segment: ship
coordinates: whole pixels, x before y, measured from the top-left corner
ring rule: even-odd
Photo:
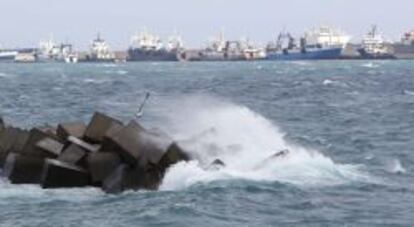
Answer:
[[[377,30],[377,26],[373,25],[371,29],[364,37],[362,41],[361,47],[358,50],[359,53],[362,59],[395,59],[395,57],[392,52],[389,46],[385,41],[383,37]]]
[[[2,49],[4,50],[0,50],[0,61],[14,61],[15,58],[18,54],[18,50],[10,50]]]
[[[115,56],[114,52],[111,51],[109,46],[106,42],[105,40],[100,37],[100,33],[98,33],[97,36],[92,42],[91,46],[90,51],[85,57],[86,58],[81,60],[88,62],[114,62],[115,60]]]
[[[171,36],[168,41],[167,46],[164,45],[161,39],[157,35],[149,33],[149,32],[145,30],[140,33],[135,35],[131,39],[131,45],[127,52],[128,52],[127,60],[130,61],[178,61],[178,53],[183,50],[183,42],[180,36],[178,35]]]
[[[392,45],[392,49],[394,56],[398,59],[414,59],[414,30],[412,30],[410,31],[405,33],[402,38],[400,42],[395,43]]]
[[[299,44],[289,32],[281,32],[278,37],[275,43],[268,44],[266,48],[266,60],[319,60],[340,59],[342,52],[350,40],[350,37],[337,30],[324,26],[305,33],[305,35],[300,38]]]
[[[239,61],[246,60],[245,54],[249,54],[243,51],[243,44],[239,41],[226,40],[224,37],[223,32],[221,32],[218,37],[211,42],[205,49],[199,50],[188,50],[181,52],[179,56],[180,60],[185,61]]]
[[[75,63],[78,61],[77,52],[76,54],[73,50],[73,46],[72,45],[68,43],[64,43],[58,44],[53,40],[53,36],[50,36],[49,40],[45,41],[41,41],[39,44],[39,48],[37,51],[37,61],[42,62],[60,62]]]

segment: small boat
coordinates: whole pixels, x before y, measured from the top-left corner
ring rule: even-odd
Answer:
[[[395,59],[395,57],[392,52],[391,50],[384,40],[381,34],[377,32],[377,28],[374,24],[371,29],[365,36],[362,41],[361,49],[360,47],[358,50],[359,53],[363,59]]]

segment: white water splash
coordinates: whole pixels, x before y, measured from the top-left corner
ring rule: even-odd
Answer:
[[[180,163],[170,168],[165,177],[161,189],[165,190],[175,190],[184,188],[197,183],[204,183],[217,180],[232,179],[244,179],[256,181],[276,181],[290,183],[298,185],[309,185],[313,186],[324,185],[335,185],[357,180],[365,181],[369,178],[359,170],[358,166],[338,164],[319,152],[291,144],[284,140],[284,134],[270,121],[245,107],[219,101],[213,98],[195,97],[196,98],[180,99],[180,105],[174,102],[173,106],[180,106],[172,111],[170,129],[175,132],[174,137],[183,140],[180,145],[192,153],[196,160],[188,163]],[[218,170],[208,170],[208,165],[216,159],[222,160],[227,166]],[[267,159],[277,152],[288,148],[289,152],[287,156],[270,160]]]
[[[377,68],[381,65],[375,64],[373,62],[369,62],[361,65],[364,67],[369,68]]]
[[[390,164],[389,171],[392,173],[398,174],[402,174],[406,173],[406,170],[401,163],[399,159],[394,159]]]

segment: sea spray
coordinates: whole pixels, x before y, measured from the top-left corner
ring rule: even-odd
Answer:
[[[172,190],[181,189],[197,183],[204,183],[216,180],[235,179],[244,179],[256,181],[277,181],[301,185],[333,185],[345,183],[354,180],[366,180],[367,178],[356,165],[349,165],[337,164],[327,157],[319,152],[289,143],[284,139],[284,135],[275,124],[246,107],[238,105],[208,96],[197,95],[189,98],[181,98],[174,102],[168,102],[172,105],[170,115],[166,116],[168,122],[169,132],[174,132],[173,137],[179,140],[181,145],[191,152],[196,161],[178,164],[170,169],[164,179],[161,189],[166,190]],[[218,170],[207,170],[208,165],[216,159],[222,160],[226,165]],[[289,151],[288,155],[263,162],[279,151],[285,149]]]

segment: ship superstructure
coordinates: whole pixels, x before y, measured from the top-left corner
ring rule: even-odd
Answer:
[[[177,55],[183,48],[183,42],[180,36],[178,35],[171,36],[168,41],[167,45],[164,44],[159,36],[151,33],[146,30],[144,30],[139,33],[135,35],[131,38],[131,45],[128,51],[128,60],[131,61],[178,61]]]
[[[392,59],[396,57],[394,57],[390,48],[387,44],[382,35],[378,32],[377,27],[378,26],[373,25],[371,29],[364,37],[362,41],[361,48],[357,49],[363,59]]]

